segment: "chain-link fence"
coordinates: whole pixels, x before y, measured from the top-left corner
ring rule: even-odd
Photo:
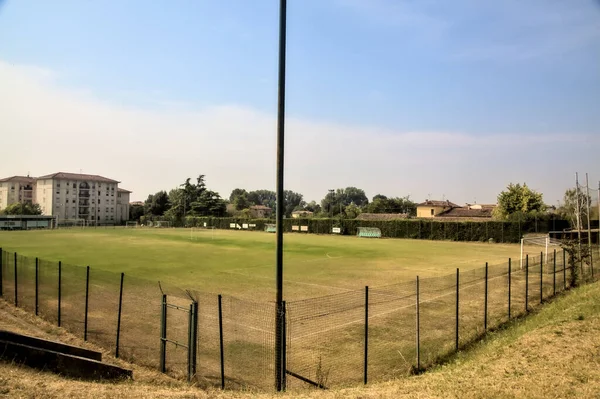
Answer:
[[[528,256],[522,261],[493,265],[440,277],[428,278],[380,287],[370,287],[317,298],[286,302],[283,310],[285,343],[281,354],[285,372],[284,386],[289,390],[308,385],[319,387],[340,387],[385,380],[416,372],[437,363],[491,330],[530,311],[555,295],[571,287],[575,274],[583,282],[597,279],[592,262],[575,261],[563,250],[537,256]],[[232,389],[257,388],[270,391],[275,385],[275,351],[277,308],[274,303],[262,303],[168,286],[121,274],[23,256],[17,253],[0,250],[0,294],[4,299],[103,347],[117,356],[142,365],[158,369],[175,377],[186,378],[203,387],[222,387]],[[593,259],[600,259],[596,248]]]

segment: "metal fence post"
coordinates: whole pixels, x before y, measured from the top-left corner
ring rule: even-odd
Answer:
[[[556,294],[556,249],[554,249],[553,258],[553,296],[557,295]]]
[[[220,362],[221,384],[221,389],[225,388],[224,360],[224,355],[223,334],[223,330],[222,307],[222,295],[218,294],[218,306],[219,334],[220,356]]]
[[[485,269],[485,288],[484,309],[484,331],[487,331],[488,317],[488,262],[486,262]]]
[[[421,370],[420,369],[420,325],[419,302],[419,276],[417,276],[416,279],[416,351],[417,371]]]
[[[39,312],[39,260],[36,256],[35,261],[35,315],[37,316]]]
[[[167,340],[166,342],[167,336],[167,295],[163,293],[162,297],[161,314],[161,326],[160,357],[160,371],[165,374],[166,371],[166,348]]]
[[[459,295],[460,285],[459,268],[457,268],[456,273],[456,299],[455,320],[455,348],[457,352],[459,349]]]
[[[58,294],[57,315],[57,323],[60,328],[61,325],[61,298],[62,278],[62,263],[60,260],[58,263]]]
[[[528,292],[529,282],[528,275],[529,277],[529,272],[528,265],[529,267],[528,257],[528,253],[526,256],[525,275],[526,279],[525,284],[525,312],[528,312]]]
[[[19,306],[18,305],[18,286],[17,267],[17,254],[15,251],[14,256],[14,295],[15,307]]]
[[[511,316],[511,281],[512,275],[511,277],[512,272],[511,270],[512,266],[511,264],[512,262],[510,257],[508,260],[508,319],[510,322]]]
[[[282,391],[286,391],[287,377],[287,320],[286,305],[286,301],[282,301],[282,325],[281,323],[282,331],[282,342],[281,340],[282,358],[281,362],[282,366],[281,376],[282,386]]]
[[[195,376],[197,371],[197,355],[198,333],[198,313],[199,305],[197,301],[193,301],[193,312],[192,335],[192,376]]]
[[[543,303],[543,259],[543,252],[541,252],[540,255],[540,304]]]
[[[567,266],[566,259],[566,252],[564,248],[563,250],[563,290],[566,290],[567,286],[566,279],[566,270]]]
[[[193,302],[189,305],[188,318],[188,331],[187,354],[187,381],[191,383],[192,377],[192,338],[193,310]]]
[[[369,287],[365,285],[365,306],[364,337],[364,377],[364,384],[366,385],[368,381],[368,319],[369,291]]]
[[[0,297],[3,297],[3,268],[4,252],[2,248],[0,246]]]
[[[85,304],[84,325],[84,341],[87,341],[88,319],[88,315],[89,293],[89,283],[90,269],[89,264],[86,269],[86,278],[85,299]]]
[[[124,277],[124,273],[121,273],[120,283],[119,304],[118,310],[117,329],[116,340],[115,357],[118,358],[119,356],[120,338],[121,322],[123,295]],[[166,333],[166,325],[165,327],[165,335]],[[166,339],[166,334],[165,337]]]

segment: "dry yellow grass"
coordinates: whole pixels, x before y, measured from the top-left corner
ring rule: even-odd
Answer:
[[[134,369],[134,381],[117,384],[76,381],[10,364],[0,363],[0,396],[19,398],[105,398],[124,397],[147,398],[241,398],[256,397],[265,399],[274,397],[327,399],[348,398],[362,399],[371,398],[557,398],[576,397],[587,398],[600,397],[600,285],[596,283],[578,289],[558,299],[527,319],[516,322],[511,328],[494,333],[468,351],[462,353],[446,365],[424,374],[370,386],[331,391],[304,390],[284,394],[207,390],[200,390],[147,369],[127,364],[116,359],[108,360]],[[94,346],[80,341],[75,337],[1,301],[0,306],[0,327],[44,337],[53,337],[62,341],[89,347]]]

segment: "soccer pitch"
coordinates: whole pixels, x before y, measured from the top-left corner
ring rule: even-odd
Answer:
[[[133,229],[115,228],[72,229],[0,232],[0,246],[5,250],[50,261],[59,261],[142,278],[189,289],[224,294],[257,301],[274,300],[275,284],[275,235],[262,232],[226,230],[205,230],[137,228]],[[289,301],[362,289],[366,285],[375,287],[412,280],[417,276],[428,277],[452,274],[459,268],[463,271],[504,262],[510,257],[518,261],[520,246],[516,244],[499,244],[390,239],[368,239],[349,236],[332,236],[292,233],[284,236],[284,297]],[[540,253],[538,248],[531,248],[530,253]]]

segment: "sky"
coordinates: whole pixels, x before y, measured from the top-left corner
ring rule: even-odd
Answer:
[[[510,182],[525,183],[544,194],[545,202],[554,206],[568,188],[574,186],[575,172],[590,174],[591,186],[597,187],[600,173],[600,0],[506,0],[500,1],[454,0],[288,0],[285,187],[303,194],[307,201],[323,199],[328,189],[352,186],[363,188],[370,199],[375,195],[409,196],[418,203],[428,198],[464,202],[493,203]],[[279,0],[271,0],[84,1],[0,0],[0,176],[48,174],[61,171],[97,174],[121,181],[121,186],[132,191],[132,200],[142,200],[155,191],[172,189],[189,177],[205,174],[207,186],[227,198],[233,188],[275,190],[278,33]]]

